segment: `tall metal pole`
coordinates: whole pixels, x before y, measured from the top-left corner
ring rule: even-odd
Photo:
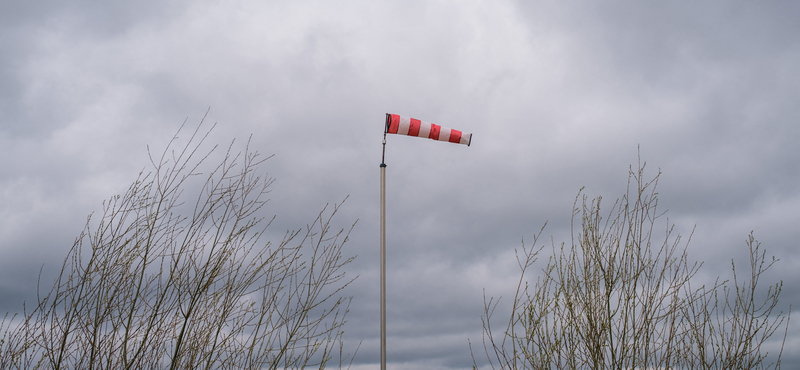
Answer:
[[[380,326],[381,334],[381,370],[386,370],[386,272],[385,231],[385,175],[386,165],[381,162],[380,169],[380,178],[381,182],[380,189],[380,194],[381,198],[380,203],[381,210],[380,231],[381,246],[380,247],[380,301],[380,318],[381,322]]]
[[[380,370],[386,370],[386,270],[385,231],[386,227],[385,218],[385,175],[386,167],[385,160],[386,134],[388,130],[389,120],[389,115],[387,112],[384,133],[382,155],[382,160],[380,166],[380,243],[380,319],[381,363]]]
[[[386,226],[385,215],[385,177],[386,167],[385,160],[386,136],[389,130],[391,115],[387,113],[385,122],[382,153],[382,160],[380,166],[380,264],[380,321],[380,334],[381,370],[386,370],[386,249],[385,244],[386,240],[385,233]],[[470,136],[465,143],[463,139],[454,141],[469,146],[471,142],[472,134],[466,134]],[[416,128],[420,128],[420,120],[409,119],[416,122]],[[418,133],[403,133],[413,136],[418,136]],[[438,125],[429,124],[431,130]],[[457,135],[461,135],[461,131],[453,130]],[[394,133],[397,133],[396,128]]]

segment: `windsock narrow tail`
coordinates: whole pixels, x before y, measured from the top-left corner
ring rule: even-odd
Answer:
[[[472,134],[453,129],[446,128],[435,124],[426,122],[416,119],[387,113],[385,133],[397,134],[420,137],[460,144],[470,145]]]

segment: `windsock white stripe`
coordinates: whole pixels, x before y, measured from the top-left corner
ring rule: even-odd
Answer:
[[[451,142],[470,146],[472,133],[463,133],[460,131],[447,128],[431,123],[422,121],[412,118],[404,117],[394,114],[387,114],[388,118],[386,129],[386,133],[398,134],[421,137],[426,137],[434,140]]]
[[[470,133],[466,134],[462,134],[462,136],[459,143],[462,144],[469,145],[471,141],[471,138],[472,134]]]
[[[427,122],[421,122],[419,132],[417,136],[426,138],[429,137],[431,129],[432,124]]]
[[[409,130],[410,124],[410,118],[408,117],[401,117],[399,123],[398,134],[407,135]]]
[[[440,141],[449,141],[451,132],[452,130],[447,128],[441,127],[440,132],[438,139]]]

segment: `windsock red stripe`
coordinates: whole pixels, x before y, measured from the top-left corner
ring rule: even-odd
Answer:
[[[398,131],[400,116],[395,114],[391,114],[390,117],[390,123],[388,128],[387,133],[396,134],[398,133]]]
[[[461,131],[442,127],[438,125],[407,117],[400,116],[395,114],[389,114],[389,123],[386,129],[387,133],[421,137],[426,137],[435,140],[461,144],[470,145],[471,141],[471,133],[464,133]]]
[[[441,126],[435,124],[431,124],[431,131],[429,135],[429,138],[434,140],[438,140],[440,135],[441,127]]]
[[[410,121],[410,125],[408,133],[409,136],[418,136],[421,124],[421,121],[416,119],[411,118]]]
[[[458,130],[451,130],[451,133],[449,138],[449,142],[454,143],[460,143],[461,139],[462,132]]]

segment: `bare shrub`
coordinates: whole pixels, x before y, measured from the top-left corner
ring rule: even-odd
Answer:
[[[648,182],[643,177],[644,165],[630,172],[627,193],[613,204],[607,217],[602,217],[600,197],[590,200],[585,195],[576,197],[572,223],[572,243],[555,246],[541,274],[529,285],[529,271],[542,254],[543,247],[535,248],[541,231],[529,246],[523,245],[518,257],[521,274],[509,317],[500,333],[492,325],[498,301],[486,299],[483,320],[483,347],[491,368],[511,369],[779,369],[782,347],[775,353],[769,354],[764,344],[782,327],[784,342],[790,313],[775,312],[783,282],[764,288],[758,285],[760,278],[777,260],[769,259],[751,234],[746,242],[750,258],[744,274],[734,263],[732,279],[702,284],[696,282],[702,263],[690,261],[687,252],[688,241],[684,245],[667,220],[664,230],[660,228],[656,189],[658,175]]]
[[[331,220],[339,208],[321,212],[305,229],[288,231],[278,244],[262,240],[272,220],[261,215],[272,180],[258,170],[266,159],[246,146],[238,153],[232,142],[219,163],[209,165],[216,146],[205,152],[201,147],[211,130],[201,132],[199,125],[184,147],[175,150],[177,135],[159,157],[151,154],[152,172],[142,173],[126,192],[104,203],[101,218],[90,217],[65,260],[58,279],[29,312],[3,319],[0,368],[101,369],[242,369],[325,367],[337,356],[339,368],[348,357],[342,353],[342,332],[350,299],[340,294],[351,281],[342,269],[354,259],[342,254],[349,232],[332,229]]]

